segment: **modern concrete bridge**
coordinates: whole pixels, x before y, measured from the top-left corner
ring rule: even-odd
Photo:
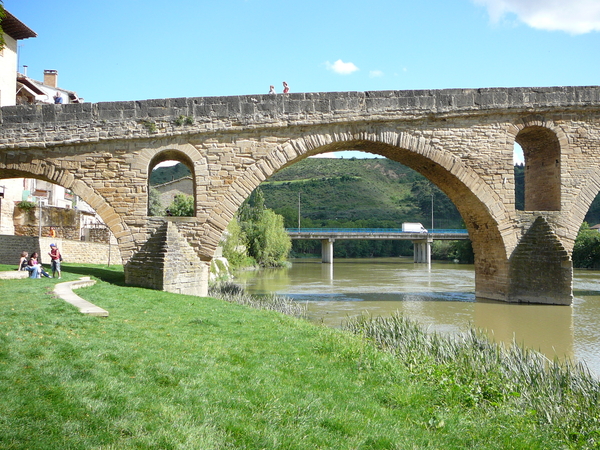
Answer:
[[[168,99],[89,104],[14,106],[0,109],[0,178],[30,177],[63,185],[94,207],[118,239],[127,283],[177,292],[206,294],[209,266],[226,226],[252,190],[278,170],[311,155],[342,150],[361,150],[391,158],[421,173],[448,195],[461,213],[474,248],[476,296],[512,302],[572,303],[572,269],[571,254],[577,233],[590,204],[600,190],[600,87],[548,87],[321,93]],[[148,177],[155,165],[166,160],[179,160],[191,169],[194,181],[195,216],[191,218],[149,217],[148,212]],[[516,141],[523,147],[526,163],[525,211],[515,210],[513,163],[513,146]]]
[[[286,230],[292,240],[320,240],[322,248],[322,263],[333,263],[333,245],[336,240],[411,240],[413,244],[414,258],[414,263],[431,263],[431,245],[434,240],[468,240],[469,238],[467,230],[431,230],[428,232],[407,232],[400,229],[384,229],[380,228],[372,229],[363,229],[357,228],[353,229],[333,228],[292,228]]]

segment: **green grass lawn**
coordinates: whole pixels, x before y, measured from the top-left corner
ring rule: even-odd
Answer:
[[[0,449],[465,449],[546,449],[569,448],[554,428],[540,425],[533,414],[520,414],[508,405],[469,405],[447,394],[447,390],[421,382],[404,370],[404,366],[390,354],[377,350],[370,342],[346,332],[318,326],[271,311],[256,310],[218,300],[181,295],[124,286],[122,268],[64,264],[62,282],[89,274],[100,280],[95,286],[78,290],[77,294],[110,312],[108,318],[88,317],[50,293],[57,279],[0,280]]]

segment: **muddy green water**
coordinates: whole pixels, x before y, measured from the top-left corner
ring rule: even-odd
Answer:
[[[474,266],[449,263],[414,264],[411,258],[377,258],[373,259],[349,259],[335,260],[333,265],[323,264],[317,259],[292,260],[292,268],[247,272],[240,275],[236,281],[246,286],[248,292],[257,294],[277,293],[307,304],[310,320],[337,328],[349,317],[367,312],[375,316],[387,316],[399,311],[436,331],[457,333],[470,326],[485,330],[495,340],[509,343],[514,339],[519,343],[542,352],[552,359],[556,356],[585,362],[591,370],[600,375],[600,271],[575,270],[574,279],[574,301],[572,306],[551,306],[501,303],[476,299],[474,292]]]

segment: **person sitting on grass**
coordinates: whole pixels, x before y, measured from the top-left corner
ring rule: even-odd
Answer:
[[[25,271],[29,271],[30,273],[30,278],[39,278],[39,267],[37,266],[31,266],[27,263],[29,263],[28,256],[28,252],[22,251],[21,256],[19,263],[19,270]]]
[[[28,265],[32,267],[38,266],[38,273],[37,278],[41,278],[41,276],[47,277],[48,278],[52,278],[43,268],[42,264],[38,262],[38,254],[37,252],[33,252],[30,259],[29,258]]]

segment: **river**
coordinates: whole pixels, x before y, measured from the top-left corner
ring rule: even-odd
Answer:
[[[485,330],[494,341],[510,343],[514,340],[520,344],[542,352],[551,359],[556,357],[585,362],[591,370],[600,375],[600,271],[576,270],[574,274],[574,301],[572,306],[514,304],[476,299],[474,292],[474,269],[472,265],[434,262],[430,265],[413,263],[411,258],[346,259],[334,260],[334,264],[322,264],[319,259],[293,259],[291,268],[273,269],[242,273],[236,281],[245,286],[248,292],[255,294],[276,293],[290,297],[297,301],[306,303],[310,320],[337,328],[349,317],[367,312],[374,316],[388,316],[398,311],[434,330],[446,333],[457,333],[471,326]]]

